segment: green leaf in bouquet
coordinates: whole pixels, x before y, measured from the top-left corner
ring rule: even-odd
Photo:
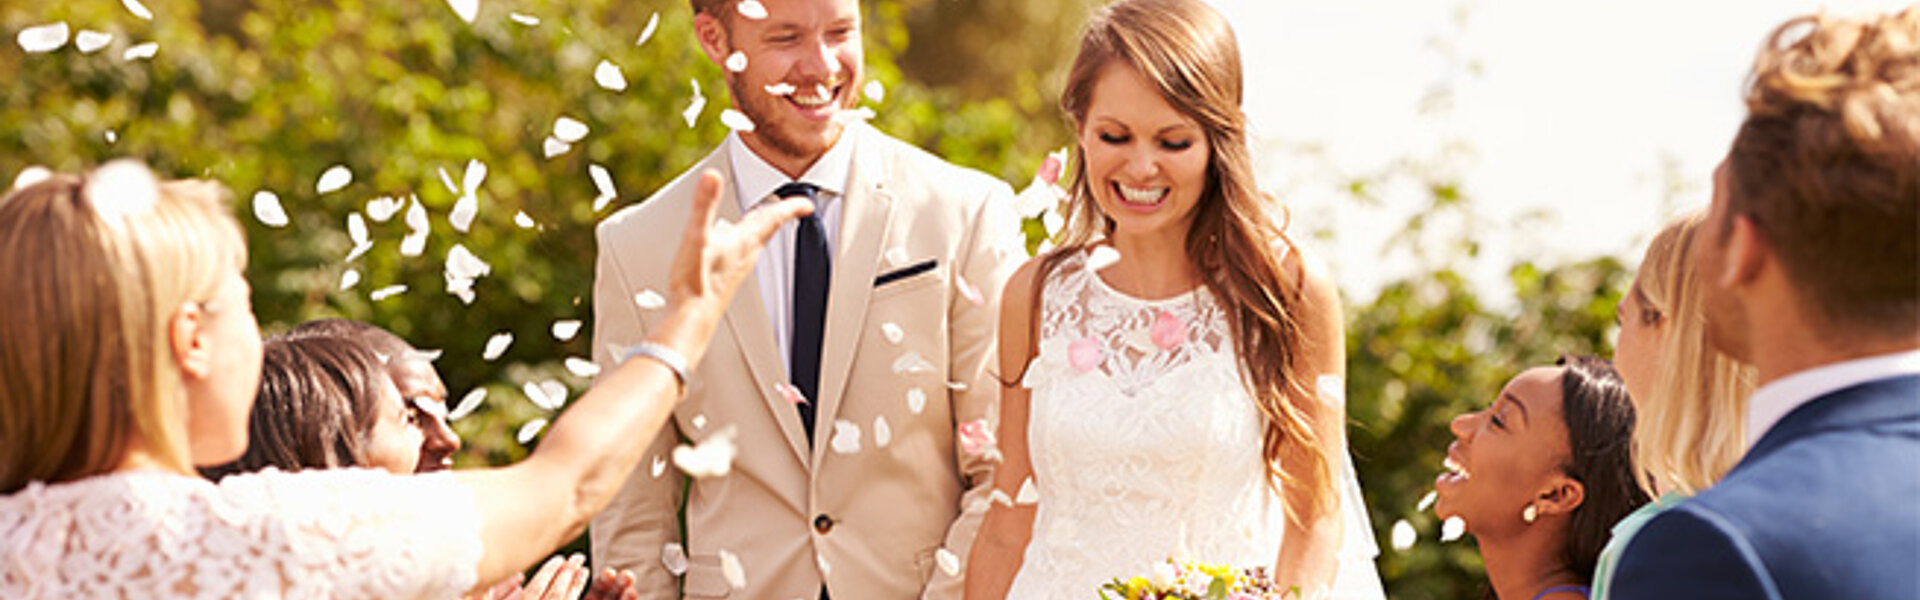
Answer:
[[[1227,579],[1217,577],[1212,580],[1209,586],[1206,596],[1207,600],[1223,600],[1227,597],[1228,591]]]

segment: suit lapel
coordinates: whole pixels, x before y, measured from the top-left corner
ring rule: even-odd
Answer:
[[[777,386],[789,380],[783,358],[779,356],[779,348],[758,287],[758,277],[750,274],[735,294],[724,319],[728,330],[742,354],[761,400],[772,414],[796,458],[803,464],[807,463],[806,438],[796,408],[785,400]],[[737,198],[738,191],[727,155],[724,149],[700,168],[714,168],[722,174],[730,197],[722,200],[717,210],[719,218],[737,222],[744,214]]]
[[[830,287],[827,320],[822,348],[820,398],[816,415],[814,459],[816,464],[831,441],[833,419],[843,399],[856,349],[860,338],[884,241],[887,237],[894,202],[884,183],[887,163],[881,159],[876,136],[866,136],[857,148],[849,173],[849,184],[844,202],[840,232]]]

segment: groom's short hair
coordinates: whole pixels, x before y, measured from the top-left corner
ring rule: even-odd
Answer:
[[[1776,29],[1757,57],[1747,84],[1747,114],[1727,158],[1728,214],[1745,216],[1757,226],[1811,310],[1807,316],[1847,334],[1882,332],[1911,336],[1920,327],[1920,150],[1920,7],[1867,19],[1835,19],[1821,15],[1796,18]],[[1723,242],[1731,221],[1723,221],[1717,234]]]

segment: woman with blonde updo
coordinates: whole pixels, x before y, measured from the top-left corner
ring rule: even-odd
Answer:
[[[628,362],[608,372],[565,412],[532,455],[511,467],[420,475],[353,469],[237,474],[213,484],[192,469],[236,459],[248,444],[248,415],[261,377],[262,343],[249,299],[244,237],[218,186],[203,182],[160,182],[136,162],[114,162],[85,176],[55,176],[0,198],[0,353],[0,597],[18,599],[85,598],[451,598],[518,573],[578,533],[636,467],[651,436],[680,399],[686,370],[701,358],[713,327],[765,241],[780,224],[810,209],[795,200],[757,209],[737,223],[713,222],[722,181],[707,173],[673,266],[672,313]]]

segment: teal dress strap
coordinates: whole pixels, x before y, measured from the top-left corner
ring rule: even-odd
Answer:
[[[1675,492],[1669,492],[1641,507],[1620,520],[1611,530],[1610,539],[1603,548],[1597,560],[1595,571],[1592,575],[1592,600],[1608,600],[1611,581],[1619,559],[1635,534],[1648,522],[1660,513],[1687,500],[1688,496]]]

